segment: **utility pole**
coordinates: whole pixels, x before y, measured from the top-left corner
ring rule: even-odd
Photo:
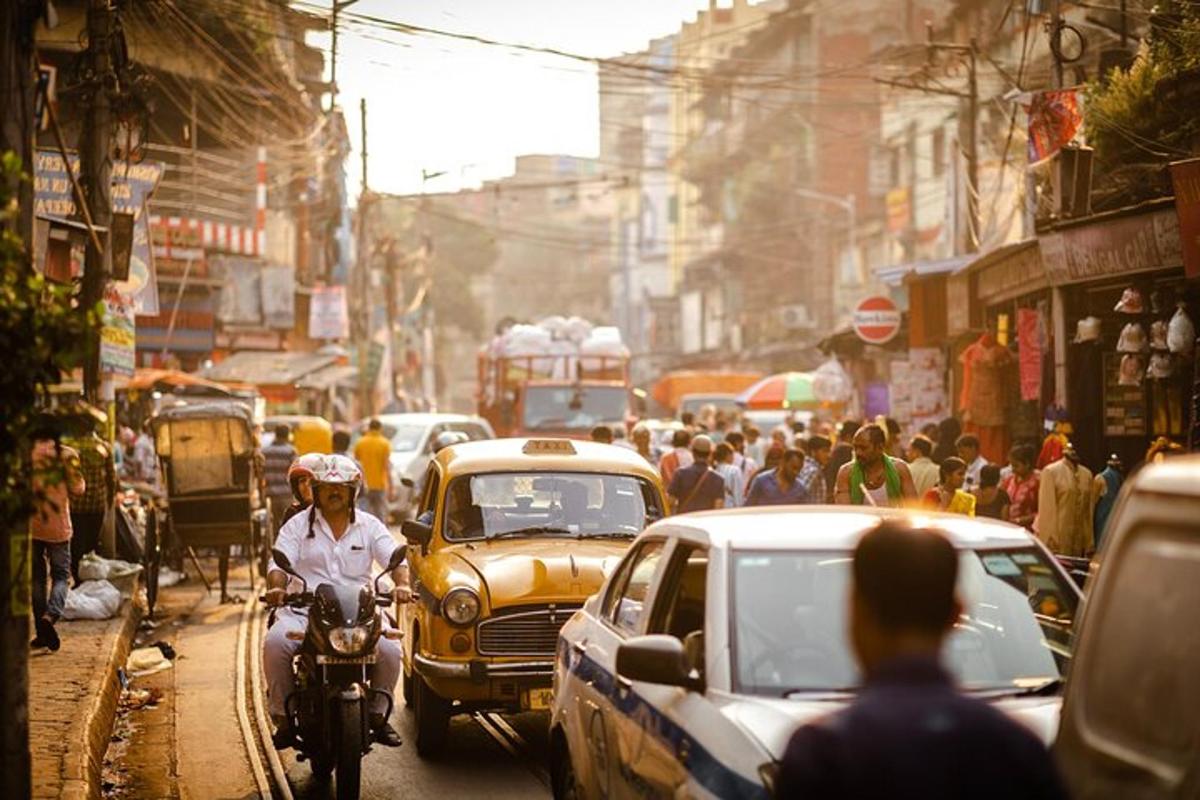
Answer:
[[[95,226],[103,231],[103,249],[98,249],[91,238],[87,246],[80,304],[85,308],[92,308],[103,300],[106,284],[111,274],[111,249],[108,245],[112,215],[111,192],[111,158],[112,116],[110,92],[116,87],[112,58],[115,31],[116,11],[110,0],[90,0],[87,12],[87,62],[90,76],[89,94],[86,98],[79,149],[80,157],[81,186]],[[89,340],[84,365],[84,392],[89,403],[98,404],[100,400],[100,332],[98,328],[89,333]]]
[[[338,92],[337,83],[338,32],[338,19],[340,11],[355,4],[359,0],[343,0],[339,2],[335,1],[332,6],[331,23],[331,67],[330,100],[329,112],[336,108],[336,101]]]
[[[354,329],[356,334],[358,358],[358,384],[361,417],[373,414],[371,384],[368,368],[371,339],[373,306],[370,296],[370,254],[368,250],[368,223],[371,200],[367,178],[367,111],[365,98],[360,101],[362,165],[362,181],[357,210],[358,225],[355,258],[355,279],[352,283],[355,287],[357,313]]]

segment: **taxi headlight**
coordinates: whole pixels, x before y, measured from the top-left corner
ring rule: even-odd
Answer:
[[[342,655],[354,655],[363,649],[368,639],[369,631],[366,626],[354,626],[352,627],[337,627],[330,630],[328,636],[329,643],[334,650]]]
[[[453,624],[460,626],[466,626],[472,624],[479,616],[481,607],[479,597],[473,590],[466,588],[457,588],[446,594],[442,602],[442,609],[444,617]]]

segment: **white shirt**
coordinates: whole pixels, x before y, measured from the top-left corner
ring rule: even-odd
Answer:
[[[963,488],[965,491],[969,491],[979,486],[981,469],[989,463],[982,455],[978,455],[967,467]]]
[[[362,511],[355,511],[355,521],[350,523],[340,539],[335,539],[329,526],[318,509],[313,525],[314,537],[308,538],[309,515],[307,511],[296,515],[279,530],[274,546],[283,552],[291,562],[294,572],[303,577],[312,591],[321,583],[343,586],[370,584],[377,573],[376,563],[386,565],[395,549],[400,546],[386,526],[375,517]],[[278,569],[272,560],[271,569]]]
[[[745,484],[744,478],[740,469],[732,464],[720,463],[713,468],[722,478],[725,484],[725,508],[739,507],[743,504]]]

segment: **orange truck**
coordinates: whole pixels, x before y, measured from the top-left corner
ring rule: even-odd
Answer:
[[[736,408],[733,398],[739,393],[751,386],[762,378],[764,374],[755,372],[704,370],[681,370],[666,374],[653,385],[650,396],[659,404],[673,413],[685,411],[697,412],[702,405],[710,403],[718,407]]]
[[[558,436],[585,439],[596,425],[625,426],[631,417],[632,392],[628,355],[552,354],[526,355],[495,355],[485,350],[478,356],[478,414],[488,420],[499,438],[518,436]]]

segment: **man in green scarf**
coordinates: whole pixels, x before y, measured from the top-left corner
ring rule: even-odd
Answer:
[[[868,424],[859,429],[853,437],[854,459],[840,468],[837,477],[834,503],[846,505],[859,505],[889,507],[898,507],[915,500],[917,496],[912,476],[905,461],[886,455],[887,435],[883,428],[876,424]]]

